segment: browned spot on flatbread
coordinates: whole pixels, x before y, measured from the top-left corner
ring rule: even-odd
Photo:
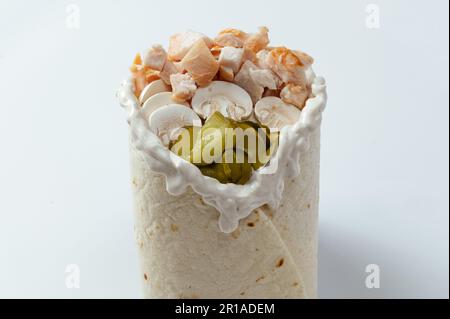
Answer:
[[[172,232],[177,232],[179,229],[178,225],[174,224],[171,224],[171,228]]]
[[[284,264],[284,258],[281,258],[277,263],[276,267],[279,268],[283,266]]]
[[[240,295],[240,296],[244,296],[246,293],[245,292],[241,292]]]
[[[271,208],[267,205],[264,205],[262,208],[262,210],[266,216],[270,219],[273,219],[273,212]]]
[[[147,281],[148,281],[148,276],[145,272],[144,274],[144,280]]]
[[[307,207],[309,210],[311,208],[311,204],[308,204]]]
[[[295,287],[299,286],[299,283],[295,282],[294,282],[292,286]]]
[[[240,230],[239,229],[235,230],[235,231],[231,233],[231,235],[234,239],[238,239],[240,235]]]
[[[250,222],[246,224],[248,225],[247,226],[251,228],[255,227],[255,223],[251,222]]]
[[[257,279],[256,278],[256,283],[257,283],[265,279],[265,276],[264,275],[262,276]]]

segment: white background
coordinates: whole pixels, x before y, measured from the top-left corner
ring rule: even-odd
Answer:
[[[320,296],[343,298],[449,297],[449,219],[449,152],[448,1],[350,1],[228,0],[224,2],[172,0],[168,1],[0,1],[0,297],[88,297],[140,298],[137,252],[134,243],[129,169],[127,123],[114,95],[121,81],[128,76],[128,67],[135,53],[154,43],[166,43],[171,34],[188,28],[204,32],[212,36],[225,27],[234,26],[253,32],[259,24],[270,27],[273,44],[300,48],[316,58],[315,71],[327,79],[330,97],[323,124],[320,241]],[[381,267],[381,289],[370,290],[365,287],[365,266],[374,263]],[[80,289],[66,289],[65,270],[67,264],[78,264],[81,272]],[[380,29],[366,28],[366,6],[371,2],[380,6]],[[78,5],[80,12],[80,29],[66,27],[66,6],[71,3]]]

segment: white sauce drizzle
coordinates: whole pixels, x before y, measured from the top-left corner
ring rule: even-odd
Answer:
[[[182,194],[190,187],[203,198],[204,202],[214,207],[220,212],[219,225],[220,230],[225,233],[231,233],[237,228],[240,220],[246,218],[256,209],[266,204],[275,210],[281,201],[285,179],[297,177],[300,173],[299,158],[302,152],[307,151],[308,136],[320,126],[327,99],[325,80],[321,77],[316,77],[312,69],[308,69],[306,73],[308,82],[312,88],[311,96],[307,101],[299,119],[294,125],[284,127],[280,134],[279,148],[272,158],[269,165],[254,172],[250,180],[245,185],[223,184],[212,178],[204,176],[196,166],[180,158],[165,147],[157,136],[150,130],[148,120],[143,115],[139,102],[133,92],[133,83],[129,80],[124,82],[117,95],[120,103],[127,112],[131,135],[131,141],[136,149],[146,154],[146,159],[151,170],[166,177],[166,188],[169,193],[176,196]]]

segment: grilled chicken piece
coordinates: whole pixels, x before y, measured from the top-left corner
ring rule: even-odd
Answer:
[[[198,86],[202,87],[206,86],[211,83],[211,82],[219,71],[219,62],[215,59],[207,45],[203,39],[201,39],[196,42],[185,56],[181,62],[182,68],[188,72],[196,82]]]
[[[182,101],[186,101],[191,99],[194,95],[197,89],[194,79],[188,74],[184,74],[178,73],[180,74],[173,74],[170,78],[172,87],[173,97],[175,100]]]
[[[296,106],[301,110],[302,110],[309,95],[308,90],[305,86],[299,85],[289,84],[285,86],[281,92],[280,96],[282,100],[286,103],[291,104]]]
[[[153,45],[144,55],[143,62],[144,66],[147,66],[154,70],[158,71],[162,71],[167,59],[167,54],[163,47],[160,45]]]
[[[169,47],[168,52],[169,59],[173,61],[181,61],[193,46],[198,40],[202,39],[209,48],[212,48],[214,43],[212,40],[205,35],[201,33],[190,31],[186,31],[186,32],[173,35],[170,39]]]

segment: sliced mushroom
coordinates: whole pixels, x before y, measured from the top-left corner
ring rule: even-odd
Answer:
[[[166,105],[173,104],[179,104],[184,106],[189,107],[189,104],[185,102],[186,103],[181,103],[173,98],[171,92],[162,92],[154,95],[147,99],[142,108],[142,111],[145,117],[145,118],[149,118],[153,112],[154,112],[158,109]]]
[[[201,117],[205,119],[218,111],[227,117],[240,121],[248,118],[252,114],[253,108],[252,100],[249,94],[242,88],[232,83],[221,81],[215,81],[205,88],[198,89],[192,100],[192,106],[195,112]]]
[[[156,94],[163,92],[168,92],[170,91],[170,87],[163,82],[165,81],[160,80],[156,80],[147,85],[142,91],[142,92],[139,98],[140,103],[143,104],[151,97]]]
[[[258,102],[255,107],[255,115],[258,120],[261,124],[265,125],[274,131],[279,131],[285,126],[289,125],[293,125],[300,118],[301,112],[296,106],[289,104],[284,103],[280,98],[274,97],[265,97]]]
[[[201,121],[197,114],[191,108],[178,104],[170,104],[162,107],[157,110],[150,115],[149,120],[150,128],[155,135],[157,135],[165,146],[169,145],[171,141],[175,141],[182,132],[183,128],[192,126],[201,127]]]

